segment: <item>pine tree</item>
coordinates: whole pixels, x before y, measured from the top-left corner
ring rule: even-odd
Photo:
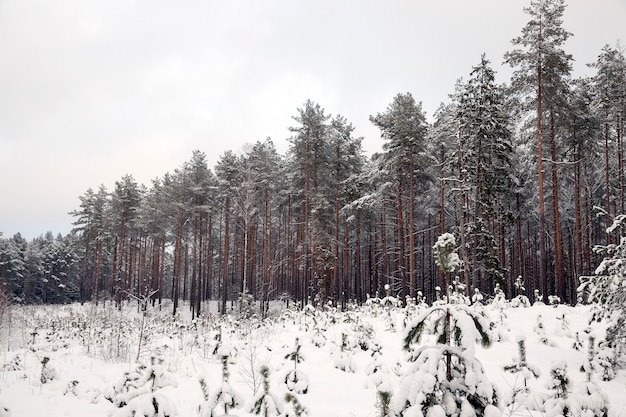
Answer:
[[[416,195],[418,188],[426,176],[426,139],[428,127],[421,103],[417,103],[410,93],[396,95],[386,111],[370,117],[370,121],[380,129],[382,138],[385,142],[383,146],[384,153],[381,157],[380,162],[385,165],[395,190],[395,233],[397,244],[396,270],[402,289],[401,295],[415,298],[417,272],[415,215]]]
[[[568,94],[568,80],[571,69],[572,56],[564,52],[562,47],[571,34],[562,28],[562,20],[565,8],[565,0],[531,0],[530,6],[524,9],[532,18],[522,30],[522,34],[511,42],[518,48],[505,54],[505,62],[516,68],[514,72],[511,87],[522,99],[523,108],[534,111],[536,126],[535,130],[537,151],[536,167],[539,204],[539,243],[540,259],[539,276],[545,297],[554,286],[558,296],[564,297],[565,286],[563,272],[565,265],[561,232],[556,147],[557,115],[565,106],[563,100]],[[544,162],[544,136],[548,132],[552,190],[552,200],[554,255],[554,284],[549,286],[547,272],[548,259],[546,238],[548,229],[546,224]]]
[[[466,231],[467,240],[462,246],[463,260],[470,259],[470,264],[465,266],[470,269],[472,276],[471,285],[485,290],[495,282],[503,284],[504,274],[495,237],[501,236],[502,227],[508,215],[503,204],[504,197],[511,193],[513,184],[511,175],[512,135],[502,89],[495,84],[495,72],[490,68],[490,63],[483,54],[480,64],[474,67],[467,83],[461,85],[459,94],[456,118],[459,124],[457,162],[462,200],[461,208],[462,230]],[[464,254],[469,250],[470,256]]]

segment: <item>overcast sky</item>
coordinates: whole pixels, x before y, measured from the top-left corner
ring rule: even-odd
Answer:
[[[67,234],[74,219],[66,213],[79,207],[79,197],[90,187],[96,189],[103,183],[109,190],[126,173],[145,184],[180,166],[197,149],[206,152],[211,169],[225,149],[240,153],[246,144],[271,137],[281,153],[286,152],[292,117],[308,98],[321,105],[329,115],[343,114],[354,126],[368,153],[380,150],[379,132],[369,123],[368,116],[385,110],[396,94],[409,92],[422,103],[429,119],[440,102],[446,101],[459,77],[466,78],[484,51],[504,83],[512,70],[501,65],[503,55],[529,18],[523,11],[527,0],[365,0],[353,1],[331,0],[168,1],[160,0],[0,0],[0,230],[6,238],[20,231],[28,240],[47,232]],[[563,27],[574,34],[565,49],[575,57],[575,73],[583,74],[605,44],[626,43],[626,0],[570,0]]]

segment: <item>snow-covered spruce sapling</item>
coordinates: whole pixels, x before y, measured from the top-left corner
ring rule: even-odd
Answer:
[[[585,373],[586,378],[586,382],[577,386],[578,406],[580,409],[580,416],[598,417],[605,417],[608,415],[609,403],[607,395],[601,389],[593,380],[593,375],[596,374],[601,366],[596,360],[595,341],[595,337],[591,334],[589,337],[587,360],[581,366],[580,371]]]
[[[280,417],[305,417],[309,416],[309,412],[300,402],[296,394],[292,392],[287,392],[285,395],[285,400],[283,412],[280,415]]]
[[[514,359],[513,363],[503,367],[505,371],[516,375],[516,381],[511,392],[507,394],[505,402],[511,409],[511,413],[517,407],[521,407],[531,410],[535,408],[535,401],[531,396],[531,392],[527,382],[532,378],[538,379],[540,375],[540,370],[535,366],[528,364],[526,352],[526,343],[525,335],[520,334],[517,336],[518,352],[518,358]],[[521,381],[521,385],[517,384]]]
[[[286,373],[284,380],[288,390],[300,394],[307,394],[309,383],[308,377],[298,368],[298,364],[302,362],[304,358],[301,353],[301,346],[299,338],[295,338],[295,343],[294,350],[285,355],[285,359],[293,362],[293,368]]]
[[[275,416],[280,415],[282,402],[277,396],[270,392],[270,376],[269,369],[266,365],[262,365],[259,371],[263,380],[262,389],[255,397],[251,406],[249,412],[256,415],[260,415],[264,417]]]
[[[611,361],[612,357],[610,355],[614,352],[610,349],[607,349],[600,346],[596,349],[594,336],[590,334],[589,336],[588,349],[588,353],[586,361],[581,366],[580,371],[585,373],[589,382],[591,379],[591,374],[596,374],[604,381],[612,380],[615,376],[613,369],[613,365]]]
[[[478,288],[475,288],[471,300],[472,300],[472,304],[482,303],[484,296],[483,296]]]
[[[379,386],[379,387],[376,393],[376,417],[397,417],[392,406],[392,401],[393,391],[390,385],[385,384],[384,386]]]
[[[547,416],[563,416],[565,417],[573,415],[572,402],[569,397],[571,382],[567,370],[567,361],[558,361],[553,363],[550,372],[550,377],[546,385],[546,386],[551,392],[550,396],[544,401],[544,408]]]
[[[538,335],[540,343],[545,345],[553,347],[557,345],[547,337],[543,316],[539,313],[536,318],[536,322],[533,328],[534,332]]]
[[[496,283],[494,289],[494,297],[492,301],[492,304],[496,306],[502,306],[506,305],[506,297],[499,283]]]
[[[458,267],[461,265],[461,260],[456,252],[456,238],[450,233],[445,233],[439,236],[433,248],[433,252],[436,264],[444,274],[446,288],[450,286],[449,279],[449,274],[453,272]],[[446,302],[450,302],[449,297]]]
[[[169,417],[177,415],[177,408],[173,401],[159,391],[167,386],[177,386],[176,377],[168,371],[158,351],[156,355],[152,355],[148,366],[140,365],[132,372],[125,373],[122,380],[107,389],[104,397],[120,408],[112,417]]]
[[[365,370],[367,377],[366,383],[366,387],[379,387],[383,383],[384,375],[388,373],[388,368],[381,360],[382,353],[381,352],[382,347],[378,343],[374,343],[370,349],[371,355],[371,362],[367,366]]]
[[[410,362],[400,379],[400,389],[394,393],[393,403],[397,414],[423,416],[435,414],[443,416],[475,415],[480,416],[502,415],[499,409],[500,398],[497,389],[488,379],[481,364],[475,357],[475,346],[477,342],[486,347],[491,345],[490,324],[483,313],[467,305],[448,305],[430,307],[417,318],[406,334],[403,347],[411,354]],[[415,350],[424,336],[432,333],[436,336],[437,344],[433,346],[423,345]]]
[[[232,348],[226,344],[222,344],[218,353],[220,357],[222,365],[222,384],[211,394],[206,402],[207,406],[210,411],[209,417],[224,416],[228,416],[230,409],[243,407],[244,403],[244,398],[234,389],[230,383],[230,372],[229,367],[232,356]],[[220,413],[223,409],[223,414]]]
[[[523,279],[520,274],[515,280],[514,284],[516,295],[511,301],[511,306],[515,308],[522,307],[526,308],[531,306],[530,300],[528,298],[524,293],[526,292],[525,285]]]
[[[355,372],[355,367],[353,363],[353,356],[352,349],[348,341],[348,336],[345,332],[341,332],[341,342],[333,352],[332,356],[335,368],[339,369],[345,372]]]
[[[40,380],[41,384],[45,384],[50,381],[52,381],[56,376],[56,372],[54,368],[49,365],[49,362],[50,358],[46,356],[44,356],[41,362],[42,366],[40,376]]]

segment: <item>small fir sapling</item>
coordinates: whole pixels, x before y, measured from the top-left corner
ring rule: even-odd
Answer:
[[[399,308],[401,304],[400,300],[395,297],[391,296],[391,287],[389,284],[385,284],[384,288],[387,295],[381,300],[381,306],[385,311],[385,315],[387,326],[387,330],[394,331],[396,330],[396,325],[395,320],[393,314],[394,309]]]
[[[378,343],[374,343],[370,348],[371,356],[371,362],[367,366],[365,370],[367,377],[365,387],[378,387],[382,384],[384,379],[384,375],[388,374],[388,369],[386,365],[381,361],[381,353],[382,347]]]
[[[593,380],[593,375],[599,371],[601,367],[596,360],[595,341],[595,337],[591,334],[589,337],[587,360],[581,365],[580,371],[585,373],[586,378],[586,382],[577,387],[578,400],[577,402],[580,409],[580,415],[584,417],[605,417],[608,415],[609,403],[607,395],[601,389]]]
[[[40,380],[41,384],[45,384],[50,381],[56,378],[57,374],[55,369],[49,365],[50,358],[44,355],[41,362],[42,366],[40,376]]]
[[[539,336],[539,343],[549,346],[556,346],[554,342],[553,342],[547,337],[546,332],[545,326],[542,315],[538,314],[536,318],[536,322],[533,328],[534,332]]]
[[[433,304],[433,305],[440,304],[445,304],[445,300],[443,299],[442,298],[441,292],[441,288],[440,286],[436,286],[435,289],[435,298]]]
[[[524,334],[518,334],[516,338],[518,346],[518,358],[515,358],[512,364],[504,366],[505,371],[516,375],[516,381],[511,392],[507,394],[506,401],[507,405],[513,408],[517,405],[531,410],[535,408],[535,399],[531,397],[531,392],[527,382],[532,378],[538,379],[540,375],[540,370],[535,366],[528,364],[526,352],[526,339]],[[521,386],[516,383],[521,380]]]
[[[465,295],[466,285],[460,282],[460,277],[456,275],[452,283],[453,284],[448,287],[450,303],[453,304],[470,304],[469,299]]]
[[[176,386],[177,382],[175,376],[167,370],[163,360],[158,353],[151,356],[150,365],[146,366],[141,364],[132,372],[126,372],[122,380],[107,389],[103,395],[120,409],[112,417],[166,417],[175,416],[177,412],[175,403],[159,391],[167,386]]]
[[[376,417],[396,417],[397,415],[394,411],[392,404],[393,393],[393,389],[390,384],[385,384],[379,386],[376,392]]]
[[[535,289],[533,293],[534,300],[533,305],[543,305],[543,295],[541,294],[540,293],[538,289]]]
[[[64,392],[63,395],[70,395],[74,397],[78,397],[78,389],[79,381],[75,380],[69,381]]]
[[[524,295],[525,291],[526,291],[525,286],[523,279],[520,274],[516,279],[514,283],[516,294],[515,298],[511,299],[511,306],[515,308],[522,307],[526,308],[531,306],[530,301],[526,295]]]
[[[556,334],[560,336],[571,337],[570,322],[569,320],[564,313],[561,315],[556,317],[560,324],[560,328],[556,329]]]
[[[550,305],[556,306],[561,303],[561,298],[555,295],[549,295],[548,297],[548,301]]]
[[[314,318],[314,325],[311,338],[313,345],[319,348],[326,345],[326,329],[322,326],[321,321]]]
[[[264,417],[276,416],[280,415],[282,407],[282,401],[277,396],[270,392],[270,374],[269,369],[266,365],[262,365],[259,371],[263,380],[262,389],[255,397],[251,406],[249,412],[256,415],[260,415]]]
[[[223,343],[218,352],[222,365],[222,381],[220,385],[209,397],[206,401],[207,409],[211,410],[209,417],[225,416],[229,416],[229,410],[236,408],[241,408],[244,404],[244,398],[234,389],[230,383],[230,372],[229,367],[233,354],[233,349],[228,345]]]
[[[501,288],[499,283],[496,283],[494,289],[494,297],[492,301],[492,304],[496,306],[502,306],[506,305],[506,297],[504,292]]]
[[[572,344],[572,349],[579,351],[582,349],[583,345],[583,344],[580,338],[580,334],[581,333],[577,332],[575,334],[574,340]]]
[[[333,353],[332,355],[335,367],[345,372],[355,372],[355,366],[353,362],[353,356],[352,349],[348,341],[348,335],[342,331],[341,336],[341,342]]]
[[[3,366],[3,370],[8,371],[15,371],[24,370],[24,366],[22,358],[20,354],[16,354],[12,359],[10,362],[4,364]]]
[[[284,380],[288,390],[300,394],[307,394],[309,383],[308,377],[298,368],[298,364],[302,362],[304,358],[301,353],[301,346],[299,338],[295,338],[295,346],[293,351],[286,354],[284,358],[293,362],[293,368],[286,373]]]
[[[487,347],[491,345],[490,324],[483,312],[465,304],[449,304],[443,305],[434,305],[416,318],[412,326],[408,326],[404,341],[403,348],[410,353],[409,363],[400,380],[399,390],[394,393],[393,400],[395,410],[399,415],[424,416],[500,416],[499,401],[499,394],[496,388],[487,378],[481,363],[475,357],[475,342]],[[438,240],[434,247],[436,262],[446,275],[460,265],[460,261],[454,251],[455,242],[452,234],[443,234]],[[423,345],[416,349],[425,334],[434,334],[438,343],[434,346]]]
[[[210,406],[209,400],[211,399],[209,389],[207,378],[208,379],[205,375],[200,375],[198,379],[200,387],[203,397],[202,403],[198,406],[198,417],[211,417],[212,409]]]
[[[472,304],[477,304],[482,303],[483,299],[484,301],[484,296],[483,296],[478,288],[475,288],[471,300],[472,300]]]
[[[612,362],[614,352],[611,348],[606,348],[604,341],[599,344],[597,351],[595,345],[595,337],[590,334],[589,336],[588,349],[588,356],[586,361],[581,366],[581,372],[598,374],[603,381],[607,381],[611,380],[615,377],[614,366]]]
[[[285,395],[285,401],[283,411],[280,415],[280,417],[308,417],[309,413],[307,409],[301,404],[297,395],[293,392],[287,392]]]
[[[551,392],[550,394],[544,403],[544,409],[547,416],[566,416],[574,415],[573,412],[572,402],[569,395],[570,391],[571,381],[567,372],[567,361],[558,361],[553,363],[550,372],[550,377],[546,385],[546,386]]]

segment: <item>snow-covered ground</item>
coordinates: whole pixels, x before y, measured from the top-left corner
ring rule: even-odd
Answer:
[[[394,391],[407,367],[407,353],[402,350],[405,323],[411,323],[420,309],[385,308],[379,305],[355,307],[346,312],[338,312],[332,308],[292,310],[276,304],[268,321],[225,319],[212,312],[193,322],[184,317],[171,317],[171,307],[149,309],[142,327],[142,316],[132,304],[120,312],[109,306],[71,305],[66,306],[14,307],[2,319],[0,366],[0,404],[8,409],[11,417],[35,417],[130,416],[156,403],[162,413],[173,409],[178,416],[210,415],[214,399],[221,390],[239,399],[239,408],[230,409],[229,415],[250,416],[255,400],[264,390],[259,367],[268,366],[269,391],[285,413],[286,374],[295,369],[300,380],[289,385],[297,387],[294,395],[311,417],[377,417],[377,384],[382,378]],[[497,341],[489,348],[476,347],[476,357],[482,362],[487,376],[505,398],[508,392],[520,386],[519,376],[502,369],[518,358],[517,340],[525,336],[527,361],[542,374],[530,381],[531,392],[538,404],[549,392],[547,385],[552,363],[566,361],[572,394],[585,382],[586,376],[580,369],[587,359],[589,306],[551,306],[537,305],[527,308],[490,306],[483,307],[495,325],[494,332]],[[592,378],[609,398],[611,416],[626,416],[626,371],[620,371],[612,381],[603,381],[598,372]],[[503,415],[546,415],[540,411],[530,411],[518,406],[507,406],[502,402]],[[600,341],[604,331],[603,323],[593,323],[591,331]],[[224,407],[220,406],[213,415],[223,415]],[[224,368],[229,374],[226,383],[223,378]],[[206,383],[204,392],[200,380]]]

